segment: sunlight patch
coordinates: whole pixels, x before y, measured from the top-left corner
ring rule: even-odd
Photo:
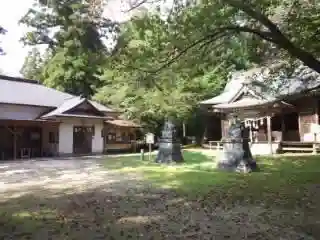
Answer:
[[[155,215],[157,216],[138,216],[124,217],[118,220],[118,223],[125,224],[125,223],[138,224],[148,224],[154,221],[158,221],[164,219],[164,217],[159,215]]]
[[[38,211],[23,211],[12,214],[13,217],[22,218],[29,218],[31,217],[37,219],[37,218],[42,219],[44,217],[48,217],[55,218],[57,215],[56,211],[51,209],[42,209]]]

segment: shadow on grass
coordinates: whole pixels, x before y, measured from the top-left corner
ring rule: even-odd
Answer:
[[[320,156],[290,156],[258,157],[257,160],[262,171],[249,174],[241,174],[216,171],[215,168],[214,159],[206,156],[200,153],[188,152],[184,152],[185,163],[177,165],[159,165],[152,162],[129,158],[120,158],[111,163],[107,159],[105,166],[109,169],[115,169],[121,171],[129,171],[141,173],[146,179],[151,181],[155,187],[174,189],[178,192],[193,198],[205,197],[212,200],[214,204],[222,204],[231,205],[239,202],[264,204],[270,206],[275,206],[280,205],[289,208],[293,208],[297,205],[303,205],[307,210],[310,203],[315,200],[310,196],[310,192],[307,188],[320,186]],[[320,201],[320,196],[315,201]]]
[[[0,239],[77,239],[81,240],[94,239],[174,239],[236,239],[274,239],[281,237],[288,239],[297,239],[297,235],[306,236],[306,226],[314,237],[318,236],[317,225],[310,225],[310,220],[306,223],[301,224],[304,215],[292,217],[288,215],[279,220],[280,212],[271,213],[257,208],[257,213],[254,206],[247,208],[239,205],[228,211],[218,208],[210,201],[201,200],[191,201],[172,192],[162,191],[158,189],[136,189],[130,192],[122,193],[115,191],[108,191],[104,188],[98,188],[83,192],[70,194],[42,191],[9,200],[0,204]],[[291,232],[295,235],[290,238],[287,234]],[[271,221],[272,217],[277,217],[278,221]],[[292,227],[300,229],[293,232]],[[269,219],[264,219],[265,215]],[[283,228],[279,227],[283,224]]]
[[[142,236],[147,238],[154,237],[163,239],[165,236],[156,231],[150,232],[150,228],[160,228],[165,218],[163,213],[170,200],[175,198],[169,194],[165,195],[143,192],[132,194],[118,194],[115,192],[109,192],[102,188],[99,188],[85,192],[66,195],[61,192],[60,197],[55,193],[47,191],[40,192],[23,196],[0,204],[0,239],[81,239],[85,240],[90,239],[141,239]],[[179,229],[173,229],[167,228],[167,234],[179,234]],[[152,204],[158,204],[153,210]],[[57,195],[52,198],[51,195]]]
[[[152,154],[151,161],[150,161],[146,155],[144,160],[141,160],[140,156],[133,156],[113,158],[108,158],[103,162],[103,166],[109,170],[122,170],[128,168],[132,169],[133,170],[136,168],[140,168],[141,166],[156,167],[156,168],[167,167],[168,165],[163,164],[163,165],[155,163],[154,161],[156,156]],[[213,159],[207,156],[200,153],[196,153],[187,151],[184,151],[183,154],[185,161],[184,163],[175,165],[173,164],[169,166],[183,167],[192,168],[196,169],[196,168],[200,169],[201,168],[201,164],[210,163],[214,163]]]

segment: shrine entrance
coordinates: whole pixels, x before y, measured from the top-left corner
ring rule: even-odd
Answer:
[[[300,141],[299,126],[299,114],[296,112],[291,112],[293,113],[288,113],[283,116],[283,125],[284,125],[282,129],[283,139],[281,140],[286,141]]]
[[[92,140],[94,129],[94,127],[92,126],[74,126],[73,131],[73,153],[76,154],[88,154],[92,153]]]

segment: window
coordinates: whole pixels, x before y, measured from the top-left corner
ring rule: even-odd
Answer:
[[[115,142],[116,140],[116,134],[114,133],[108,133],[107,138],[107,142]]]

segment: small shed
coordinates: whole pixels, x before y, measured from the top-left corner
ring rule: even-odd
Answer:
[[[135,122],[130,120],[120,119],[114,119],[105,121],[104,130],[104,146],[105,152],[126,151],[135,151],[137,147],[136,139],[137,133],[140,129],[141,125]]]

